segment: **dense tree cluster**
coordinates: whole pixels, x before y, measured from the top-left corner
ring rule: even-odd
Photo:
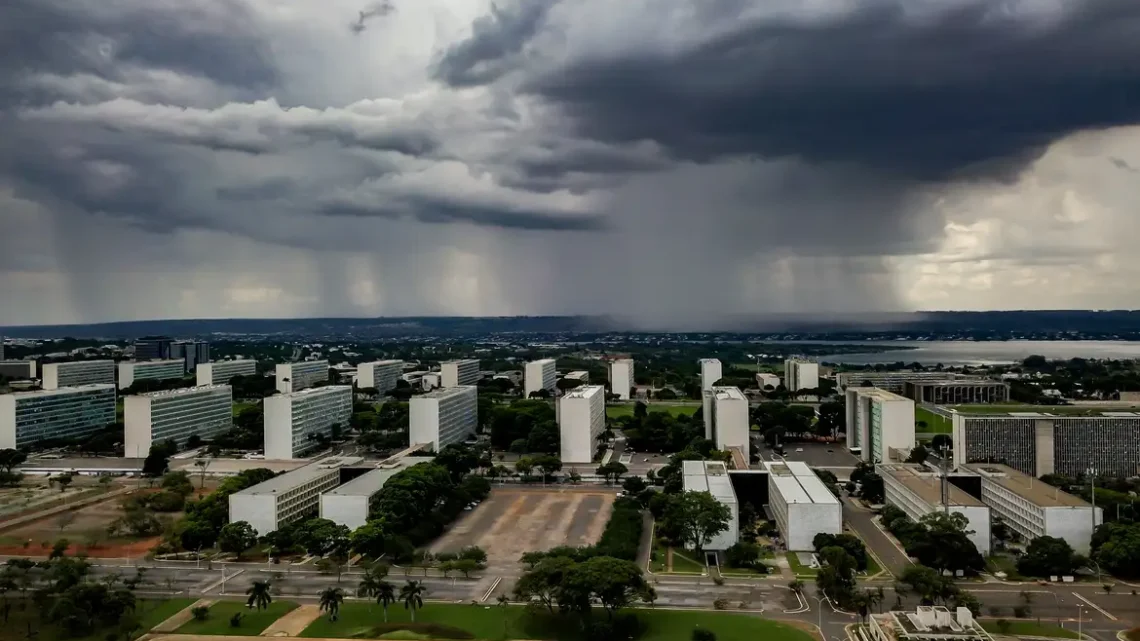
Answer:
[[[868,557],[866,549],[861,539],[853,535],[843,533],[838,535],[819,533],[813,538],[812,545],[817,554],[822,554],[822,550],[831,547],[838,547],[844,550],[852,560],[857,571],[866,571],[868,566]]]
[[[1018,572],[1026,576],[1040,577],[1061,576],[1071,576],[1086,563],[1086,559],[1076,554],[1072,548],[1064,539],[1047,536],[1041,536],[1032,540],[1027,547],[1024,554],[1019,557],[1017,564]]]
[[[9,559],[0,571],[0,593],[3,597],[3,621],[7,623],[13,605],[8,593],[18,589],[22,608],[32,607],[38,610],[41,622],[56,626],[60,638],[88,637],[99,631],[107,639],[132,638],[141,627],[136,611],[138,604],[134,591],[142,581],[142,572],[126,581],[110,580],[96,581],[91,575],[91,565],[81,558],[63,556],[58,547],[47,561],[37,562],[27,559]],[[38,635],[29,622],[28,639]],[[28,591],[32,585],[36,587],[33,597],[28,599]]]
[[[1122,578],[1132,579],[1140,577],[1140,523],[1104,523],[1097,528],[1092,538],[1092,557],[1104,571]]]
[[[234,476],[226,478],[212,493],[197,501],[190,501],[186,504],[185,516],[176,524],[171,542],[182,549],[192,551],[212,547],[217,541],[222,528],[228,523],[229,517],[228,498],[232,494],[275,477],[275,473],[265,468],[257,468],[250,470],[245,470]]]
[[[687,491],[676,493],[658,493],[651,498],[649,507],[657,522],[656,531],[658,538],[677,546],[690,547],[700,551],[716,536],[727,529],[732,515],[728,506],[718,500],[708,492]]]
[[[847,490],[870,504],[881,504],[885,499],[885,489],[883,480],[876,470],[873,464],[860,461],[850,475]]]
[[[656,452],[677,452],[687,448],[696,438],[702,438],[704,433],[703,418],[699,415],[684,415],[676,416],[666,411],[649,411],[645,404],[640,402],[635,405],[633,415],[616,419],[615,424],[621,428],[627,440],[628,447],[637,451]]]
[[[895,506],[885,506],[881,513],[882,523],[901,543],[908,554],[923,565],[939,571],[962,572],[969,574],[976,574],[984,569],[984,559],[968,536],[972,531],[967,530],[968,520],[959,513],[933,512],[925,515],[917,524]]]
[[[537,603],[546,608],[549,614],[563,617],[581,627],[590,639],[607,639],[632,637],[637,628],[636,619],[617,616],[620,610],[638,601],[651,604],[656,598],[656,593],[645,579],[639,567],[632,561],[605,556],[597,556],[581,559],[564,556],[547,556],[528,568],[516,584],[515,595],[518,600]],[[593,615],[594,604],[600,604],[606,615],[605,620],[599,620]]]
[[[366,447],[377,453],[386,453],[406,447],[409,442],[410,405],[406,402],[386,401],[377,412],[371,404],[355,404],[354,413],[350,421],[350,427],[359,433],[357,443]]]
[[[955,608],[966,607],[976,616],[981,615],[981,604],[975,595],[958,587],[955,583],[953,577],[946,576],[937,570],[921,565],[908,565],[895,584],[895,591],[898,599],[908,594],[917,595],[923,605],[944,605]]]
[[[556,453],[560,448],[559,434],[553,405],[545,400],[534,399],[516,401],[509,404],[498,404],[491,406],[488,418],[491,444],[498,449],[521,453]]]

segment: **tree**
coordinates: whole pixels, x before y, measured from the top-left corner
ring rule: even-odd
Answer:
[[[508,619],[506,615],[506,609],[510,602],[510,598],[505,594],[500,594],[497,598],[497,603],[503,614],[504,637],[508,637]]]
[[[337,587],[330,587],[325,589],[320,593],[319,606],[319,610],[323,612],[328,612],[330,621],[336,621],[338,617],[339,611],[341,604],[344,600],[344,594],[343,590]]]
[[[193,486],[189,474],[184,471],[167,472],[162,478],[161,485],[163,489],[185,497],[193,493]]]
[[[856,586],[855,576],[856,568],[855,561],[843,548],[835,546],[825,548],[819,553],[825,564],[817,571],[816,582],[818,590],[842,606],[850,607],[854,604],[853,600]]]
[[[728,528],[728,523],[731,517],[731,510],[708,492],[685,492],[672,498],[666,506],[664,514],[664,529],[675,534],[681,544],[690,544],[699,551],[714,537]]]
[[[554,453],[559,451],[560,447],[560,434],[557,425],[554,421],[544,421],[534,426],[531,430],[527,438],[527,451],[534,453]]]
[[[741,568],[755,568],[760,562],[761,547],[755,543],[744,541],[740,541],[735,543],[725,550],[725,557],[730,567]]]
[[[515,590],[516,599],[523,602],[529,602],[536,599],[553,614],[560,587],[563,583],[567,573],[577,565],[573,559],[563,556],[543,558],[521,576],[516,583]]]
[[[590,604],[594,598],[600,602],[611,620],[616,612],[646,594],[648,586],[640,569],[635,562],[601,556],[588,559],[570,569],[566,574],[562,589],[563,598],[567,598],[572,609],[582,614],[588,615]]]
[[[436,463],[445,467],[451,475],[453,482],[458,483],[461,479],[478,465],[478,456],[470,447],[460,444],[450,444],[443,448],[435,458]]]
[[[54,478],[56,483],[59,485],[61,492],[64,492],[69,485],[73,482],[73,478],[71,474],[62,474]]]
[[[426,588],[420,581],[409,581],[400,589],[400,599],[403,601],[405,609],[409,610],[412,622],[415,622],[415,616],[416,610],[423,607],[423,597],[427,592]]]
[[[596,469],[596,473],[606,479],[608,483],[615,483],[629,470],[623,463],[612,461],[600,466]]]
[[[911,450],[906,462],[914,464],[921,464],[925,462],[929,455],[929,453],[925,446],[920,443],[914,446]]]
[[[0,468],[4,473],[11,474],[14,468],[27,460],[27,454],[18,450],[9,448],[0,449]]]
[[[382,605],[385,623],[388,623],[388,608],[390,604],[394,603],[397,599],[394,585],[386,581],[381,581],[377,587],[376,593],[374,597],[378,603]]]
[[[1078,559],[1070,545],[1063,539],[1047,536],[1042,536],[1034,539],[1030,542],[1025,552],[1018,560],[1018,570],[1022,575],[1039,577],[1072,575],[1078,567]]]
[[[558,457],[554,456],[545,455],[532,459],[533,466],[538,469],[543,478],[543,483],[545,484],[547,477],[551,476],[562,469],[562,462]]]
[[[237,521],[224,526],[219,533],[217,541],[219,547],[222,551],[235,554],[239,561],[245,551],[257,543],[257,531],[246,521]]]
[[[527,457],[521,457],[515,464],[515,469],[519,474],[524,482],[529,481],[530,474],[534,467],[534,465],[531,459]]]
[[[259,611],[268,608],[272,601],[270,581],[254,580],[246,592],[248,596],[247,607],[255,607]]]
[[[178,446],[176,442],[170,439],[152,445],[146,458],[143,465],[142,472],[143,476],[151,478],[159,478],[167,472],[169,463],[169,458],[178,452]]]
[[[641,477],[636,476],[626,477],[622,484],[622,487],[625,492],[632,496],[637,496],[647,489],[648,486],[645,480]]]

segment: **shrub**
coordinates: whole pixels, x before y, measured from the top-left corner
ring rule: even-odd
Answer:
[[[394,623],[380,624],[352,634],[352,638],[371,639],[382,638],[396,638],[399,632],[408,632],[424,638],[466,640],[473,639],[474,635],[465,630],[444,624],[434,623]]]
[[[198,606],[191,609],[193,619],[197,621],[206,621],[209,617],[209,606]]]
[[[236,613],[229,619],[229,625],[232,627],[237,628],[241,626],[241,621],[243,617],[243,613]]]
[[[716,641],[717,638],[715,633],[710,630],[701,628],[697,628],[692,631],[691,637],[691,641]]]

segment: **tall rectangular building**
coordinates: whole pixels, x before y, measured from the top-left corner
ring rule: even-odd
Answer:
[[[635,384],[634,367],[634,359],[624,358],[626,359],[615,359],[609,362],[609,370],[610,392],[622,400],[631,400]]]
[[[722,365],[718,358],[707,358],[698,360],[700,366],[701,386],[701,390],[710,390],[722,377]]]
[[[129,458],[145,458],[149,453],[151,445],[171,439],[178,444],[180,449],[185,449],[187,441],[193,434],[206,441],[233,428],[233,414],[232,391],[229,385],[212,385],[208,386],[157,392],[126,397],[124,402],[125,456]]]
[[[401,380],[404,363],[400,360],[383,360],[373,362],[357,364],[357,389],[366,389],[373,388],[382,395],[396,387],[397,381]]]
[[[816,535],[822,533],[837,535],[842,533],[842,508],[838,499],[804,462],[766,462],[769,485],[769,505],[785,542],[786,548],[791,551],[809,551],[814,549],[813,540]]]
[[[463,360],[455,360],[442,362],[440,371],[441,385],[444,388],[475,385],[480,377],[480,362],[475,359],[467,359]]]
[[[886,503],[902,510],[911,520],[918,521],[927,514],[938,511],[961,514],[967,521],[968,537],[982,555],[987,556],[991,551],[991,509],[981,501],[955,486],[940,473],[921,466],[901,464],[879,465],[877,469],[883,479]]]
[[[524,398],[529,398],[531,394],[540,390],[545,390],[553,396],[556,380],[556,359],[548,358],[526,363],[524,371]]]
[[[253,376],[257,374],[257,362],[253,359],[238,359],[199,363],[196,370],[196,380],[198,386],[227,384],[236,376]]]
[[[54,390],[64,387],[72,387],[95,384],[115,384],[115,363],[111,360],[88,360],[82,361],[47,363],[42,365],[42,388],[46,390]]]
[[[477,388],[472,385],[455,387],[444,387],[420,396],[413,396],[410,400],[410,445],[430,443],[434,451],[438,452],[448,445],[454,443],[460,443],[475,434],[478,425],[477,410]]]
[[[68,439],[77,439],[93,435],[116,422],[116,394],[114,385],[101,384],[50,390],[19,392],[0,395],[0,450],[26,447],[45,440]]]
[[[1103,523],[1103,510],[1092,506],[1087,502],[1007,466],[996,464],[963,465],[959,471],[981,476],[981,500],[1013,530],[1017,532],[1027,541],[1044,535],[1063,539],[1079,554],[1086,555],[1090,552],[1091,538],[1095,527]]]
[[[793,392],[808,389],[819,389],[819,367],[818,363],[797,359],[790,359],[785,361],[785,372],[784,383],[787,390]]]
[[[17,360],[13,361],[0,361],[0,375],[12,379],[32,379],[36,377],[36,361],[32,360]]]
[[[158,380],[181,379],[185,374],[185,365],[183,360],[158,360],[156,361],[124,361],[119,363],[118,388],[123,389],[129,388],[134,382],[142,380]]]
[[[606,429],[605,402],[605,391],[603,386],[581,386],[566,392],[558,401],[559,405],[558,418],[561,446],[560,457],[563,463],[586,464],[591,462],[598,445],[597,439]]]
[[[750,459],[750,411],[748,399],[739,388],[715,386],[707,390],[709,412],[706,416],[706,437],[714,441],[718,450],[738,449],[742,453],[743,459],[741,469],[747,469]]]
[[[281,393],[297,392],[312,387],[317,383],[329,380],[329,365],[327,360],[319,360],[317,361],[304,361],[289,363],[277,364],[275,370],[277,390]]]
[[[195,371],[198,364],[209,362],[210,356],[209,343],[201,341],[177,341],[170,345],[170,359],[180,359],[184,361],[184,367],[187,372],[191,372]]]
[[[324,459],[275,477],[259,484],[229,495],[229,522],[245,521],[250,524],[259,536],[264,536],[287,524],[317,516],[319,509],[320,495],[340,485],[342,467],[359,464],[362,459],[358,457],[335,457]]]
[[[137,339],[134,343],[134,359],[139,361],[148,360],[167,360],[171,359],[171,348],[174,342],[172,338],[164,336],[150,336]]]
[[[956,466],[978,462],[1003,463],[1018,471],[1038,477],[1048,474],[1060,474],[1072,477],[1084,475],[1089,469],[1094,469],[1098,475],[1126,478],[1140,474],[1140,412],[1104,412],[1092,415],[1059,415],[1043,409],[1036,412],[1018,412],[998,414],[974,414],[955,412],[952,416],[954,462]]]
[[[716,500],[729,507],[730,515],[727,529],[717,534],[703,545],[703,550],[714,551],[724,551],[739,541],[739,503],[724,463],[717,461],[682,461],[683,491],[688,492],[709,492]]]
[[[352,412],[352,386],[341,386],[320,387],[266,397],[263,401],[265,442],[264,454],[267,459],[293,459],[319,447],[318,435],[332,436],[332,425],[338,424],[347,430]]]
[[[846,409],[847,413],[846,430],[847,446],[851,451],[860,453],[862,459],[876,464],[890,462],[890,449],[912,448],[915,443],[914,401],[893,393],[875,388],[861,387],[849,387],[846,393],[847,398]]]

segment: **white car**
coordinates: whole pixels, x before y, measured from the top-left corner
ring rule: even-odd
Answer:
[[[795,451],[798,453],[802,453],[804,451],[803,448],[797,448]]]

